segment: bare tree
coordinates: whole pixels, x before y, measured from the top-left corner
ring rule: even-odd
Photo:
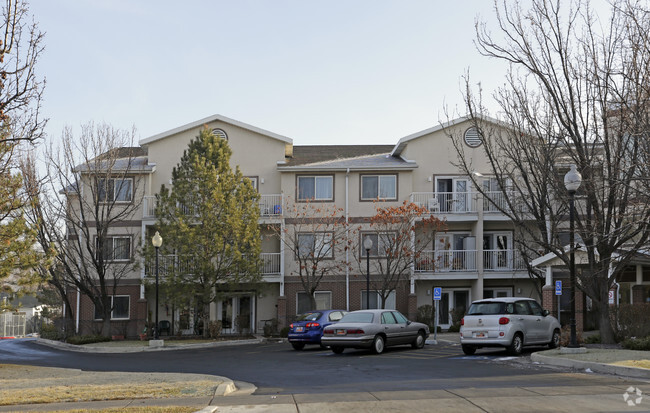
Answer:
[[[359,251],[359,254],[354,254],[361,275],[367,271],[367,264],[370,263],[370,283],[373,290],[377,292],[381,301],[381,308],[385,308],[386,302],[391,294],[401,282],[406,281],[416,266],[424,267],[428,271],[432,271],[436,264],[432,249],[433,241],[437,232],[445,230],[446,226],[444,222],[433,216],[427,208],[405,200],[402,205],[394,207],[377,207],[375,215],[371,217],[366,225],[359,225],[354,229],[360,236],[353,237],[357,245],[351,247],[351,251]],[[372,242],[372,248],[369,252],[370,259],[368,262],[364,242],[369,238]]]
[[[342,209],[314,202],[293,202],[289,199],[284,210],[285,222],[284,226],[268,225],[269,230],[276,235],[291,253],[297,264],[291,266],[291,275],[298,276],[305,292],[309,295],[311,309],[317,309],[315,294],[322,280],[327,276],[335,276],[345,269],[348,264],[342,257],[348,247],[348,227]]]
[[[489,121],[490,113],[483,105],[480,91],[475,94],[466,78],[466,102],[469,115],[483,138],[482,150],[488,161],[499,190],[505,195],[506,203],[494,205],[511,219],[520,233],[519,246],[532,257],[551,252],[569,264],[569,253],[565,236],[568,211],[568,195],[562,180],[570,164],[575,164],[584,179],[576,197],[576,227],[579,245],[587,252],[588,264],[579,274],[579,287],[593,300],[599,315],[601,339],[608,344],[614,340],[609,311],[608,292],[616,277],[640,249],[647,248],[650,234],[650,204],[648,200],[648,123],[650,75],[650,13],[645,3],[632,0],[613,1],[608,19],[600,20],[592,11],[587,0],[566,1],[535,0],[525,10],[519,2],[494,2],[499,38],[489,31],[485,23],[477,23],[477,49],[485,56],[502,60],[510,64],[505,83],[493,96],[499,107],[498,121]],[[461,169],[471,176],[478,191],[489,194],[472,173],[474,167],[458,136],[454,136]]]
[[[141,207],[141,196],[137,195],[141,185],[138,175],[147,169],[147,161],[144,151],[138,147],[134,147],[135,131],[118,130],[106,124],[95,125],[90,123],[81,127],[81,135],[77,139],[70,128],[65,129],[60,140],[60,146],[50,145],[44,152],[45,177],[38,177],[34,171],[30,173],[32,205],[32,218],[39,231],[38,241],[45,252],[55,250],[56,265],[50,270],[51,283],[61,292],[72,286],[90,299],[94,305],[96,315],[103,320],[101,334],[108,337],[111,332],[110,320],[113,307],[112,298],[121,279],[133,275],[139,264],[138,255],[141,226],[130,226],[129,222]]]

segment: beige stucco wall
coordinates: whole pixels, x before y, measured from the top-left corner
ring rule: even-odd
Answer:
[[[243,176],[255,176],[259,178],[258,190],[262,194],[280,194],[280,176],[276,166],[277,161],[284,161],[285,147],[285,142],[221,121],[214,121],[207,125],[210,129],[219,128],[225,131],[228,137],[228,143],[232,150],[231,167],[239,166]],[[191,140],[198,136],[203,127],[197,127],[147,144],[150,163],[156,163],[156,169],[148,195],[153,195],[159,192],[161,185],[165,184],[168,188],[172,174],[172,170],[179,162],[183,153]],[[263,178],[265,183],[260,183]]]

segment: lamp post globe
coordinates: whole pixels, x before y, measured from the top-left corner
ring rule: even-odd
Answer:
[[[162,237],[157,230],[152,239],[152,244],[155,249],[155,316],[154,337],[155,341],[159,339],[158,319],[159,315],[159,263],[158,259],[159,253],[159,249],[162,244]]]
[[[366,236],[363,243],[363,246],[366,251],[366,260],[367,264],[366,279],[366,309],[370,309],[369,289],[370,289],[369,281],[370,265],[370,252],[373,247],[373,243],[372,239],[368,236]]]
[[[573,348],[579,347],[577,342],[576,327],[576,307],[575,303],[576,297],[576,280],[575,257],[575,236],[574,221],[575,207],[574,202],[575,194],[582,182],[582,175],[577,171],[575,163],[570,168],[564,178],[564,184],[569,196],[569,219],[570,223],[569,232],[570,266],[571,300],[570,329],[570,342],[568,347]]]

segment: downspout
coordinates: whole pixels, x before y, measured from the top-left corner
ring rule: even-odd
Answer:
[[[78,287],[77,288],[76,301],[76,305],[75,324],[75,333],[79,335],[79,325],[80,305],[80,291]]]
[[[347,168],[346,172],[345,189],[345,211],[346,233],[346,245],[349,245],[349,198],[348,194],[349,190],[349,178],[350,168]],[[350,309],[350,299],[349,276],[349,248],[346,248],[346,310],[349,311]]]

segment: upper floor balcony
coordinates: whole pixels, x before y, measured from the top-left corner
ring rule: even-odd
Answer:
[[[496,191],[486,192],[483,197],[481,193],[473,191],[467,191],[463,192],[417,192],[411,193],[410,198],[411,202],[426,208],[432,213],[447,214],[469,214],[476,213],[482,208],[482,213],[495,214],[500,214],[500,209],[505,209],[507,205],[506,195],[500,191]]]
[[[260,194],[260,198],[258,202],[260,211],[260,217],[267,218],[282,217],[282,212],[283,198],[282,194]],[[145,196],[143,200],[143,219],[154,219],[155,215],[156,203],[157,201],[155,196]]]
[[[423,251],[415,263],[415,272],[420,273],[474,272],[478,271],[481,264],[485,272],[494,271],[506,272],[520,270],[525,268],[525,264],[519,253],[515,250],[511,249],[498,249],[496,250],[483,250],[482,255],[476,250],[435,250]]]
[[[163,275],[174,270],[190,274],[192,273],[193,262],[193,258],[189,257],[184,258],[174,254],[167,254],[158,256],[159,262],[158,261],[160,275],[165,276]],[[281,261],[281,253],[261,253],[261,275],[266,276],[274,276],[282,274]],[[149,276],[156,275],[152,272],[155,271],[154,262],[148,262],[145,266],[145,274]]]

